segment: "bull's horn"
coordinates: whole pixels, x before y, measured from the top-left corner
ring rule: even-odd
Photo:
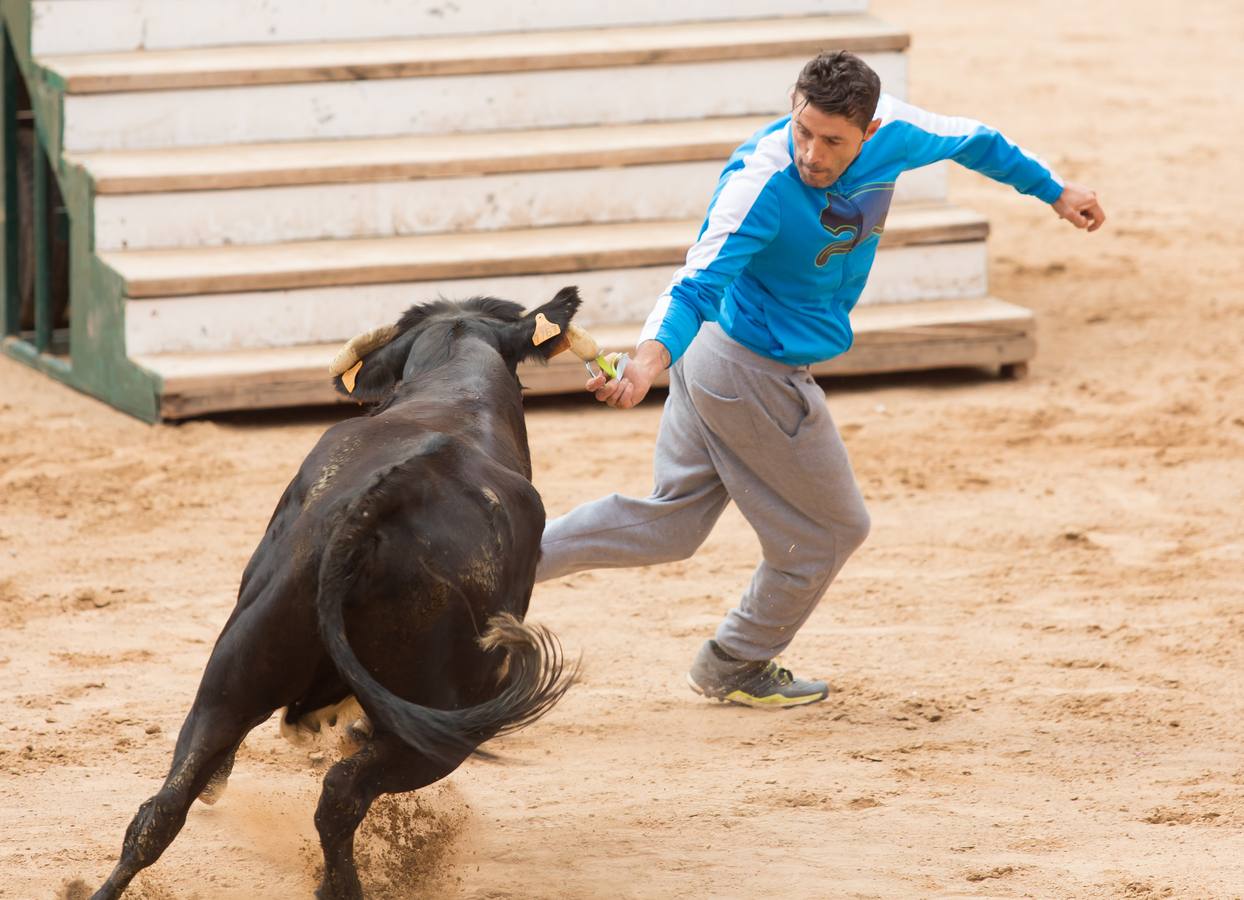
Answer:
[[[570,323],[566,333],[569,349],[583,361],[591,361],[600,355],[600,347],[594,338],[585,330],[576,324]]]
[[[329,372],[332,377],[344,374],[356,365],[368,354],[392,341],[399,333],[396,325],[391,324],[378,327],[353,338],[345,344],[330,363]]]

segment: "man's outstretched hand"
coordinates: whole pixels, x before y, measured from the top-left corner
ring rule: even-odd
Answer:
[[[585,386],[587,391],[594,393],[596,399],[612,407],[623,409],[632,408],[642,401],[651,387],[653,382],[670,364],[670,354],[663,344],[653,339],[642,343],[637,349],[634,357],[629,360],[620,379],[607,380],[605,375],[601,374],[589,380]]]
[[[1084,186],[1067,182],[1064,186],[1063,192],[1059,198],[1052,206],[1055,212],[1062,218],[1070,222],[1078,228],[1085,229],[1090,232],[1096,231],[1106,220],[1095,191]]]

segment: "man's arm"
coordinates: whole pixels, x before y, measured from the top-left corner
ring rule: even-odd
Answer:
[[[887,96],[878,113],[891,126],[902,130],[909,167],[914,168],[942,160],[949,159],[1050,204],[1058,215],[1079,228],[1095,231],[1105,222],[1105,215],[1094,191],[1081,185],[1064,182],[1045,161],[1015,144],[998,131],[976,120],[939,115]]]
[[[589,380],[585,387],[600,401],[617,408],[630,408],[640,403],[657,377],[682,355],[704,321],[716,321],[724,292],[756,254],[775,239],[780,225],[780,209],[774,192],[768,188],[770,179],[790,164],[785,129],[766,135],[742,160],[742,165],[729,170],[721,181],[698,239],[688,252],[685,265],[675,275],[667,291],[659,299],[642,330],[635,353],[621,378],[607,381],[603,375]]]
[[[628,409],[641,402],[657,377],[682,355],[704,321],[716,321],[724,292],[755,254],[768,245],[777,232],[776,203],[766,202],[772,209],[753,209],[742,222],[732,223],[727,219],[715,224],[712,212],[700,237],[688,252],[687,262],[659,300],[641,332],[636,351],[620,378],[606,381],[603,375],[592,379],[584,386],[600,401],[617,408]]]

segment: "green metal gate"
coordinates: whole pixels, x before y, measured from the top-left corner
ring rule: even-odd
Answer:
[[[4,336],[28,343],[34,352],[68,359],[70,219],[47,153],[46,142],[36,122],[28,89],[19,69],[9,33],[6,28],[3,41],[3,97],[4,211],[5,233]]]

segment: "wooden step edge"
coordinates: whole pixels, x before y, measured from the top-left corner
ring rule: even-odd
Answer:
[[[1031,311],[991,296],[969,300],[928,301],[857,308],[852,315],[856,341],[849,353],[811,368],[816,375],[853,375],[970,366],[1017,367],[1035,355],[1035,320]],[[334,391],[326,370],[339,344],[322,344],[271,350],[167,354],[136,357],[132,360],[162,380],[160,415],[167,420],[223,411],[353,402]],[[564,353],[545,366],[525,363],[518,372],[529,395],[577,393],[586,380],[582,362]],[[630,351],[643,325],[631,323],[593,329],[593,334],[606,351]]]
[[[983,241],[988,238],[990,227],[988,219],[977,211],[950,203],[938,201],[899,204],[892,206],[880,242],[882,248],[906,246]]]
[[[484,74],[547,70],[700,62],[817,54],[826,45],[861,53],[907,50],[909,35],[866,15],[830,15],[824,16],[691,24],[574,30],[333,43],[313,43],[47,56],[37,60],[47,71],[51,85],[69,94],[84,94]]]
[[[221,274],[175,275],[126,280],[126,294],[131,299],[136,299],[305,288],[395,283],[545,274],[601,269],[618,269],[660,265],[677,265],[683,258],[675,247],[663,241],[652,245],[567,252],[551,249],[545,253],[506,258],[487,257],[441,262],[431,260],[403,262],[399,260],[362,264],[320,265],[313,268],[264,271],[238,271]],[[124,278],[124,272],[113,265],[114,270]],[[550,248],[557,242],[550,240]]]
[[[332,140],[129,151],[104,151],[65,155],[68,162],[88,170],[99,195],[258,188],[318,184],[375,182],[655,164],[726,159],[737,146],[775,117],[752,116],[646,124],[353,140]]]
[[[611,269],[681,263],[700,225],[699,220],[659,221],[554,227],[509,231],[302,242],[188,249],[111,251],[98,254],[101,260],[125,280],[127,297],[137,299],[249,291],[278,290]],[[975,212],[941,204],[896,207],[879,242],[882,248],[985,240],[989,222]]]

